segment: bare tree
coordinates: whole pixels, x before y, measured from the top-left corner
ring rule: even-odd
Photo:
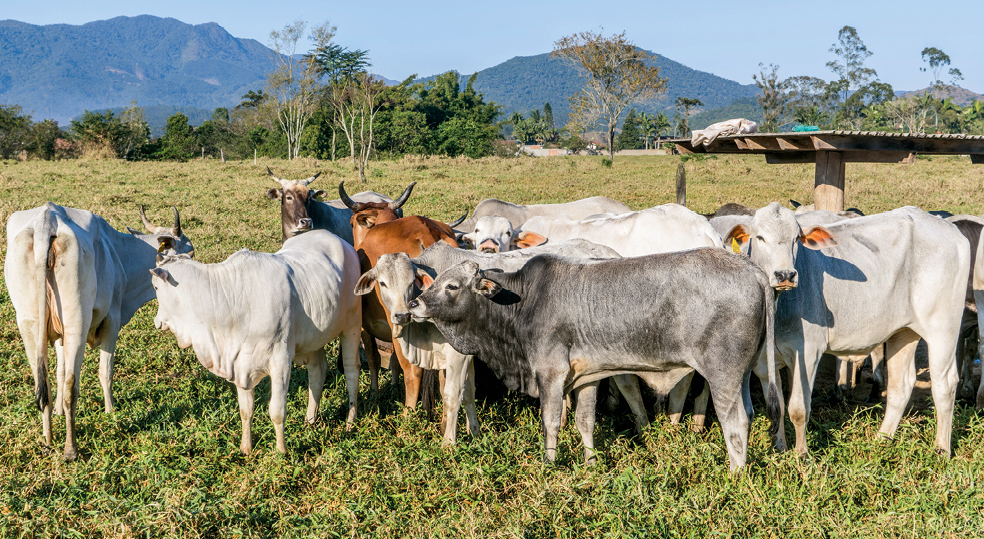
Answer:
[[[358,171],[360,181],[365,182],[365,171],[374,143],[374,124],[375,118],[383,103],[381,96],[386,85],[366,72],[355,74],[351,79],[331,84],[326,97],[331,107],[335,110],[337,121],[349,144],[352,164]]]
[[[787,91],[788,83],[784,80],[778,80],[778,65],[769,64],[769,71],[760,63],[760,74],[752,76],[759,89],[758,103],[763,109],[763,131],[768,132],[776,132],[785,114],[790,97]]]
[[[305,33],[306,21],[297,20],[278,31],[272,31],[270,35],[270,46],[274,53],[275,69],[267,77],[268,92],[274,97],[277,106],[279,123],[287,139],[288,149],[288,158],[293,159],[299,156],[300,139],[305,124],[315,111],[320,78],[314,62],[307,58],[299,60],[297,55],[298,43]],[[311,30],[310,39],[317,43],[330,42],[336,29],[327,22]]]
[[[924,133],[926,124],[927,115],[930,109],[918,98],[900,98],[889,102],[885,103],[885,110],[899,125],[907,129],[909,133]]]
[[[648,65],[646,61],[650,58],[645,52],[626,39],[624,32],[607,38],[589,31],[564,37],[555,42],[552,56],[563,59],[575,68],[586,79],[584,88],[570,98],[573,122],[582,125],[591,125],[588,120],[593,117],[601,117],[606,123],[606,133],[610,159],[614,157],[615,132],[618,120],[625,107],[633,102],[653,98],[666,89],[666,79],[659,77],[659,68]]]

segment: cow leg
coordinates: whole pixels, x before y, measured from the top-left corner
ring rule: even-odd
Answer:
[[[564,384],[567,372],[546,372],[537,374],[537,381],[541,406],[541,425],[544,437],[544,463],[553,463],[556,458],[556,452],[562,414],[564,409]]]
[[[468,430],[473,437],[479,436],[480,432],[480,425],[477,413],[475,401],[475,379],[474,356],[467,356],[469,361],[466,377],[465,389],[463,397],[463,402],[465,409]]]
[[[704,380],[703,388],[701,392],[695,400],[694,405],[693,420],[694,424],[692,429],[697,432],[702,432],[706,430],[706,415],[707,407],[710,395],[710,387]]]
[[[84,334],[67,334],[63,338],[65,358],[63,386],[59,388],[57,398],[61,400],[66,422],[66,438],[64,456],[66,461],[74,460],[78,455],[78,449],[76,439],[76,416],[79,393],[80,377],[86,342]],[[81,324],[68,326],[88,328],[91,322],[91,311],[71,314],[81,314]],[[64,318],[69,318],[66,313]]]
[[[811,410],[811,396],[817,369],[820,360],[821,354],[815,351],[802,352],[796,351],[797,357],[792,370],[793,379],[788,407],[790,419],[794,426],[796,436],[795,447],[797,454],[804,457],[809,453],[806,436],[806,430]]]
[[[668,394],[667,411],[671,424],[675,425],[679,424],[685,402],[690,390],[690,386],[695,372],[691,371],[679,380],[673,388]]]
[[[442,393],[443,398],[446,424],[443,429],[444,435],[443,445],[448,446],[456,443],[458,415],[462,402],[466,397],[467,386],[469,381],[469,372],[471,372],[470,380],[472,388],[471,405],[474,412],[474,385],[473,356],[458,355],[457,357],[449,357],[446,366],[446,381]]]
[[[871,362],[872,375],[871,382],[871,390],[866,402],[871,403],[880,401],[882,388],[885,385],[884,380],[883,368],[885,361],[885,354],[886,344],[882,343],[874,348],[869,355]]]
[[[39,407],[42,417],[42,428],[45,441],[45,453],[51,450],[53,442],[51,424],[55,404],[51,401],[54,395],[48,374],[47,351],[47,341],[44,350],[38,350],[36,346],[29,344],[37,341],[36,331],[38,331],[38,325],[33,321],[18,320],[18,326],[25,345],[25,349],[34,381],[36,403]]]
[[[99,377],[104,395],[104,405],[106,413],[113,413],[115,405],[112,393],[112,387],[115,353],[116,346],[120,329],[119,324],[114,321],[107,321],[106,332],[101,339],[100,350]]]
[[[322,396],[324,384],[326,377],[328,364],[326,358],[325,348],[323,348],[309,355],[307,362],[309,395],[309,400],[305,420],[309,424],[313,424],[317,422],[319,414],[320,401]]]
[[[346,429],[351,430],[354,426],[358,411],[358,396],[360,365],[358,350],[360,337],[360,328],[357,324],[342,331],[339,337],[340,341],[339,349],[342,359],[349,399],[349,408],[346,421]],[[373,339],[373,347],[376,344]]]
[[[251,424],[254,408],[254,393],[253,389],[244,389],[237,386],[237,392],[242,424],[242,436],[240,449],[243,454],[249,455],[252,449]]]
[[[729,383],[719,379],[708,379],[707,383],[711,386],[710,392],[713,399],[715,409],[721,425],[727,448],[730,470],[734,472],[746,464],[749,432],[753,410],[751,405],[750,386],[749,382],[751,372],[743,374],[739,384],[735,387],[734,381]]]
[[[639,379],[636,375],[618,375],[611,378],[610,383],[612,380],[624,396],[634,416],[637,434],[642,435],[644,431],[649,425],[648,415],[645,406],[640,390]],[[578,410],[580,410],[580,393],[578,393],[578,401],[579,405]],[[597,387],[594,392],[597,393]]]
[[[753,372],[759,378],[766,403],[769,399],[769,386],[767,358],[765,352],[760,354],[753,368]],[[784,418],[785,398],[784,399],[782,366],[786,366],[776,357],[776,383],[779,396],[780,394],[779,404],[780,408],[779,413],[779,418]],[[775,436],[774,443],[774,447],[776,451],[781,452],[785,451],[788,447],[785,435],[784,423]],[[709,384],[705,383],[705,392],[708,388]],[[695,417],[697,412],[695,403]],[[706,404],[702,410],[706,410]]]
[[[374,337],[370,335],[366,330],[361,330],[361,341],[366,352],[370,377],[370,387],[372,398],[378,398],[378,381],[381,359]],[[395,376],[392,378],[395,380]]]
[[[593,465],[597,463],[597,457],[594,449],[593,434],[596,417],[596,407],[597,391],[599,382],[595,382],[582,386],[576,389],[577,395],[577,407],[575,413],[575,424],[581,436],[584,449],[585,465]],[[636,382],[636,388],[638,392],[638,382]]]
[[[916,333],[908,329],[904,329],[894,334],[887,342],[886,360],[886,367],[888,378],[886,411],[880,431],[881,435],[887,437],[893,436],[902,417],[909,400],[916,378],[914,357],[919,338]]]
[[[850,374],[849,375],[850,360],[840,357],[836,357],[838,372],[837,382],[834,391],[830,400],[838,403],[843,401],[851,385]]]
[[[951,437],[956,390],[959,380],[955,357],[956,342],[949,336],[944,335],[939,338],[927,340],[928,362],[931,380],[931,388],[937,421],[935,446],[938,452],[948,458],[951,454]]]
[[[975,303],[977,308],[978,328],[978,356],[984,363],[984,291],[980,290],[974,290]],[[976,397],[976,403],[975,407],[977,411],[984,409],[984,374],[983,372],[980,380]],[[970,371],[973,372],[972,366]]]
[[[287,396],[291,371],[292,359],[289,354],[285,359],[274,358],[274,365],[270,372],[271,384],[271,394],[269,408],[269,414],[274,426],[276,438],[276,447],[278,452],[285,455],[286,451],[284,428],[287,404]]]

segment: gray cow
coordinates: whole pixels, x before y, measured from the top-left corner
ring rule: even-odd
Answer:
[[[807,454],[806,429],[810,411],[810,398],[821,354],[863,355],[887,341],[888,400],[880,433],[892,437],[906,408],[915,380],[914,352],[920,336],[927,342],[933,395],[937,417],[936,447],[944,453],[950,453],[950,436],[957,375],[955,353],[970,262],[969,243],[953,225],[911,206],[880,214],[841,221],[825,226],[801,227],[792,211],[774,203],[757,211],[751,225],[738,225],[727,235],[726,245],[734,238],[766,272],[774,289],[784,291],[777,300],[776,343],[780,359],[793,371],[789,415],[796,431],[796,451]],[[761,360],[755,371],[761,379],[775,367]],[[777,445],[785,447],[785,436],[780,430]]]
[[[405,356],[414,364],[427,369],[443,369],[447,372],[443,393],[445,412],[445,443],[453,444],[456,439],[458,410],[464,404],[469,432],[477,436],[479,428],[474,406],[475,377],[472,356],[459,353],[450,346],[434,325],[428,322],[412,322],[407,305],[416,290],[428,288],[436,275],[458,264],[468,261],[476,263],[483,270],[517,271],[537,254],[553,254],[583,259],[605,259],[618,258],[618,254],[609,248],[583,240],[570,241],[499,254],[478,253],[454,248],[440,242],[426,249],[419,257],[412,259],[401,253],[382,255],[375,266],[361,277],[356,291],[359,295],[369,293],[374,283],[379,282],[384,304],[391,314],[394,330],[400,333],[397,340]],[[620,375],[614,377],[635,416],[637,431],[641,433],[649,424],[637,379],[628,375]]]
[[[590,262],[550,255],[537,256],[515,273],[483,272],[475,262],[464,262],[442,273],[431,287],[408,305],[415,319],[432,321],[457,351],[480,356],[505,383],[540,399],[546,461],[554,462],[565,392],[577,392],[576,424],[582,438],[587,463],[594,460],[593,428],[597,385],[601,379],[620,374],[636,374],[664,395],[679,379],[694,369],[707,379],[724,432],[731,470],[744,466],[752,410],[749,389],[750,370],[761,352],[772,359],[774,302],[767,276],[747,258],[717,249],[699,249],[665,254]],[[769,371],[768,406],[773,429],[778,429],[782,411],[773,366]]]
[[[350,403],[347,424],[351,428],[356,417],[359,368],[358,348],[361,329],[361,301],[352,292],[360,273],[359,261],[354,248],[329,232],[316,230],[287,240],[277,253],[271,254],[242,250],[231,255],[225,262],[207,265],[179,257],[161,257],[158,266],[150,271],[160,306],[154,325],[175,334],[179,348],[193,346],[200,363],[212,373],[233,383],[237,388],[243,429],[241,451],[248,454],[252,450],[251,423],[254,407],[254,387],[266,376],[271,376],[271,398],[269,412],[275,428],[278,452],[285,453],[284,426],[286,402],[292,363],[308,366],[309,394],[306,422],[316,422],[327,367],[324,346],[336,337],[340,337],[340,348]]]

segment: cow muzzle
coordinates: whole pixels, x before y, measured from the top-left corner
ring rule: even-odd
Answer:
[[[401,313],[394,313],[391,315],[391,319],[394,325],[405,325],[411,322],[412,316],[409,312],[403,312]]]
[[[408,303],[408,307],[413,321],[418,322],[426,322],[429,318],[429,314],[425,305],[421,303],[416,298]]]
[[[485,239],[479,246],[479,252],[492,254],[499,253],[500,250],[498,242],[492,239]]]
[[[797,286],[797,272],[794,270],[781,270],[774,272],[775,283],[773,286],[776,290],[783,291],[789,290]]]
[[[296,235],[312,230],[313,226],[313,220],[309,218],[305,218],[298,220],[298,224],[292,229],[292,234]]]

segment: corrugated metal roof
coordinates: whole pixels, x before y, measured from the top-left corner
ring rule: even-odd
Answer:
[[[949,134],[908,133],[867,131],[833,130],[819,131],[741,134],[718,137],[720,139],[772,137],[795,138],[800,137],[804,138],[821,135],[852,136],[864,136],[890,138],[929,139],[958,140],[984,140],[984,135]],[[690,142],[689,138],[672,139],[673,142],[681,141]]]

